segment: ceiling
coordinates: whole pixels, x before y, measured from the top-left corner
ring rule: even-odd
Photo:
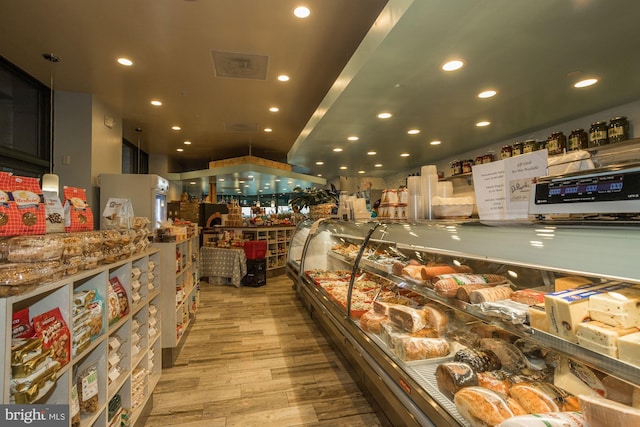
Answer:
[[[29,2],[4,1],[0,18],[0,54],[48,85],[52,65],[43,60],[40,54],[51,51],[63,60],[54,66],[56,90],[94,93],[122,116],[124,138],[140,142],[148,153],[173,156],[184,172],[206,168],[208,161],[249,154],[290,163],[302,171],[328,178],[346,176],[384,176],[403,171],[640,99],[640,31],[637,20],[640,15],[640,2],[624,0],[576,0],[554,1],[508,0],[227,0],[150,0],[94,2],[34,0]],[[217,77],[211,51],[233,52],[230,69],[245,77],[260,60],[249,55],[267,56],[265,79]],[[453,57],[464,60],[464,68],[446,74],[439,67]],[[309,6],[312,15],[305,20],[293,17],[291,12],[299,3]],[[596,85],[581,89],[571,87],[579,79],[593,76],[600,79]],[[118,56],[129,56],[135,63],[128,69],[114,62]],[[491,87],[498,95],[480,100],[476,94]],[[283,72],[292,78],[284,84],[276,79]],[[375,116],[382,111],[393,113],[386,121]],[[160,108],[148,104],[153,98],[164,101]],[[481,119],[492,123],[482,128],[474,126]],[[267,111],[272,105],[281,108],[277,114]],[[407,130],[416,128],[420,133],[408,136]],[[181,125],[181,131],[171,131],[170,126]],[[348,136],[359,136],[356,142],[347,141]],[[428,144],[432,140],[442,141],[438,146]]]

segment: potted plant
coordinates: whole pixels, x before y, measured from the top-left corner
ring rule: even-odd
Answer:
[[[332,208],[336,206],[339,200],[334,185],[331,189],[319,188],[311,188],[303,189],[300,187],[293,188],[293,194],[288,203],[293,207],[298,207],[300,210],[306,207],[309,208],[309,217],[312,219],[317,219],[330,216]]]

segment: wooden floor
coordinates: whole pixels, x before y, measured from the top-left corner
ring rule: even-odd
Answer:
[[[256,288],[201,284],[201,304],[197,316],[174,367],[163,370],[160,381],[154,392],[154,407],[146,422],[145,427],[176,426],[198,427],[235,426],[285,427],[290,426],[378,426],[383,425],[323,335],[295,297],[291,280],[283,275],[269,278],[266,286]]]

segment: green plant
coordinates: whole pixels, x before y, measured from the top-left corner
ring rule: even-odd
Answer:
[[[289,201],[289,205],[293,207],[297,206],[300,209],[307,207],[328,203],[337,204],[339,199],[335,190],[330,190],[323,188],[311,188],[303,189],[300,187],[293,188],[293,193]]]

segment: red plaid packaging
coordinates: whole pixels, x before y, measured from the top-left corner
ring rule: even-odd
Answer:
[[[16,234],[24,235],[33,234],[45,234],[46,228],[44,199],[38,178],[11,175],[11,191],[12,197],[17,207],[18,215],[18,229]]]
[[[94,222],[92,210],[87,203],[86,190],[80,188],[64,186],[64,199],[65,229],[67,232],[84,231],[89,231],[93,230],[93,222]]]
[[[13,200],[11,193],[12,177],[12,173],[0,172],[0,236],[13,236],[19,234],[19,215],[16,204]]]

